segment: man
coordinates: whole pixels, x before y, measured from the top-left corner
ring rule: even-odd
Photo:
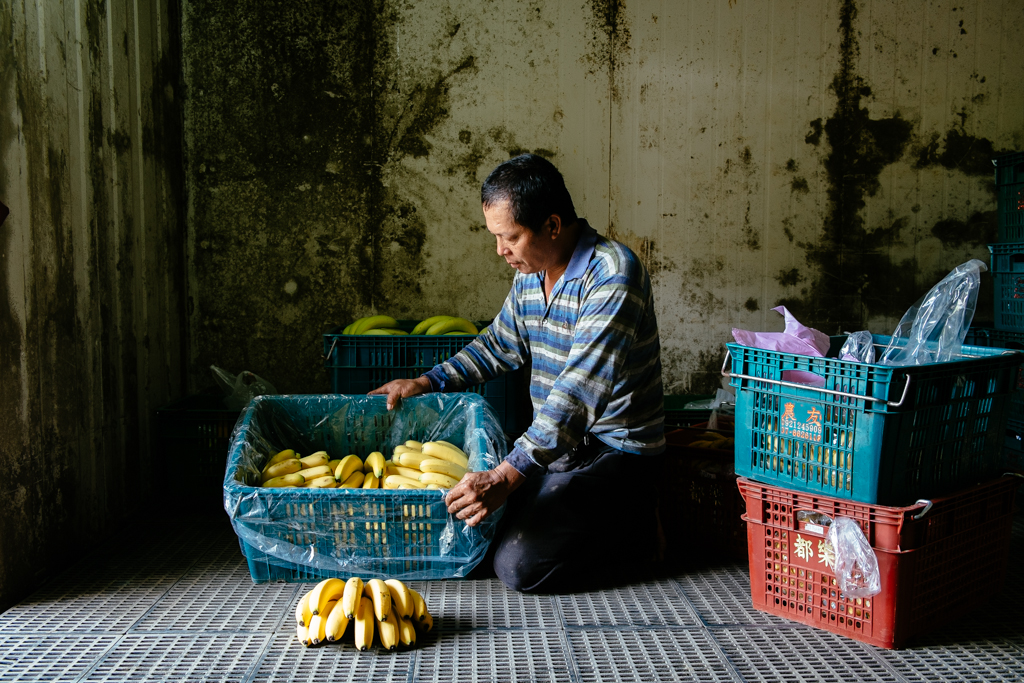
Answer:
[[[625,246],[602,237],[577,215],[560,173],[544,158],[527,153],[500,164],[481,187],[486,228],[496,239],[498,252],[517,273],[501,312],[487,330],[455,356],[416,379],[393,381],[369,393],[386,394],[389,410],[403,398],[431,391],[459,391],[530,363],[534,421],[505,460],[493,470],[469,474],[445,496],[449,512],[473,527],[509,500],[493,560],[495,573],[510,589],[528,592],[551,592],[573,585],[582,575],[597,579],[597,570],[617,571],[654,555],[657,455],[664,451],[660,344],[649,276],[640,260]]]

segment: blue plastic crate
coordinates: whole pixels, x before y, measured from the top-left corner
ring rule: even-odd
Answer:
[[[474,339],[475,335],[459,335],[427,336],[423,335],[383,336],[342,335],[339,327],[323,334],[324,362],[332,392],[347,395],[364,394],[394,379],[413,379],[455,355]],[[522,372],[516,371],[497,378],[480,386],[471,387],[466,390],[482,395],[490,404],[498,416],[504,430],[517,438],[527,426],[520,423],[525,411],[519,407]],[[399,320],[399,328],[409,332],[419,321]],[[476,323],[479,328],[488,323]]]
[[[963,360],[918,366],[897,367],[842,361],[834,358],[846,337],[832,337],[831,357],[821,358],[727,344],[731,358],[730,384],[737,392],[735,450],[735,473],[767,484],[873,504],[900,505],[948,493],[996,475],[1000,465],[1010,395],[1016,388],[1016,370],[1024,357],[1015,351],[965,346]],[[822,388],[796,383],[786,373],[793,370],[814,373],[825,379]],[[876,335],[875,344],[884,347],[890,338]]]
[[[1024,152],[1016,152],[998,157],[992,161],[995,166],[995,182],[997,194],[998,235],[1000,242],[1024,242]]]
[[[1024,332],[1003,331],[990,328],[979,328],[971,327],[965,338],[965,343],[973,345],[1024,351]],[[1015,391],[1011,394],[1008,415],[1010,421],[1024,422],[1024,373],[1018,371]]]
[[[463,577],[482,559],[493,537],[500,511],[474,528],[448,514],[441,490],[396,490],[265,488],[257,486],[261,469],[272,454],[289,447],[304,455],[324,449],[333,460],[354,452],[362,458],[376,450],[388,454],[407,439],[448,441],[468,452],[472,472],[495,467],[505,455],[505,438],[493,410],[478,395],[465,393],[421,396],[404,401],[399,409],[387,411],[384,397],[346,396],[258,396],[243,413],[232,442],[223,481],[224,501],[254,582],[280,581],[293,582],[316,581],[330,576],[416,580]]]
[[[993,277],[994,291],[994,328],[1004,331],[1024,331],[1024,243],[989,244],[990,257],[990,271]]]

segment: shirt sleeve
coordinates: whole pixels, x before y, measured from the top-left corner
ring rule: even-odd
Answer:
[[[522,367],[527,354],[528,339],[525,324],[518,313],[517,280],[510,291],[500,312],[488,328],[471,343],[449,360],[437,365],[425,374],[435,391],[450,392],[460,391],[469,386],[480,384]]]
[[[576,325],[573,341],[565,367],[556,379],[546,402],[525,434],[516,441],[515,447],[506,460],[518,471],[528,476],[542,469],[577,445],[603,414],[628,365],[628,357],[648,308],[650,283],[639,264],[635,263],[627,272],[611,274],[587,288]]]

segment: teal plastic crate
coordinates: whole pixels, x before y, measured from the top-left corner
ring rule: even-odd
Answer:
[[[988,245],[990,253],[990,272],[993,278],[994,328],[1004,331],[1024,331],[1024,243],[1002,243]]]
[[[475,335],[456,335],[428,336],[422,335],[384,336],[342,335],[340,326],[323,334],[324,364],[333,394],[362,395],[395,379],[413,379],[455,355],[474,339]],[[517,371],[499,377],[480,386],[467,388],[468,392],[477,393],[487,400],[498,416],[504,430],[516,439],[528,425],[521,424],[529,411],[524,410],[521,397],[522,371]],[[408,332],[420,321],[399,320],[399,328]],[[489,323],[479,321],[476,326],[481,329]]]
[[[898,367],[842,361],[835,358],[846,336],[833,337],[829,357],[821,358],[727,344],[731,358],[730,382],[737,392],[735,451],[735,473],[763,483],[872,504],[901,505],[951,492],[997,475],[1000,467],[1010,395],[1016,390],[1016,371],[1024,356],[1011,350],[964,346],[962,360],[918,366]],[[824,379],[821,388],[793,382],[787,371],[811,372]],[[874,336],[876,346],[886,347],[890,337]]]
[[[354,452],[362,459],[375,450],[390,455],[394,447],[408,439],[448,441],[468,452],[471,472],[496,467],[506,454],[504,435],[493,411],[481,397],[470,393],[421,395],[404,401],[399,409],[387,411],[384,397],[314,396],[261,396],[244,410],[222,475],[224,503],[254,582],[306,582],[331,577],[393,578],[416,580],[464,577],[485,556],[501,514],[500,510],[474,528],[448,514],[442,490],[396,490],[265,488],[257,486],[262,467],[274,453],[289,447],[304,455],[324,449],[333,460]]]
[[[995,167],[995,181],[997,196],[998,236],[1001,242],[1024,242],[1024,152],[1016,152],[998,157],[992,161]]]
[[[714,398],[714,395],[664,395],[664,421],[666,430],[676,428],[680,428],[707,422],[711,414],[711,409],[695,408],[686,408],[688,403]]]
[[[971,327],[968,332],[964,342],[972,345],[1024,351],[1024,332],[1003,331],[991,328],[977,328]],[[1024,424],[1024,373],[1018,371],[1017,377],[1016,390],[1011,394],[1008,412],[1008,420]]]

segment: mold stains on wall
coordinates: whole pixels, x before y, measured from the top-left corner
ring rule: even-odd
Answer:
[[[624,0],[589,0],[590,14],[588,25],[591,35],[591,48],[582,58],[583,62],[588,65],[588,73],[593,76],[607,67],[612,101],[619,101],[620,97],[615,74],[630,51],[630,28]]]
[[[822,131],[830,148],[823,162],[827,183],[827,205],[823,232],[814,244],[804,245],[808,261],[818,271],[805,296],[779,300],[804,322],[830,333],[843,329],[862,329],[866,315],[900,315],[905,310],[907,298],[915,291],[916,262],[912,260],[893,260],[888,249],[899,236],[900,223],[896,222],[882,229],[866,226],[862,214],[867,198],[876,195],[882,170],[902,157],[913,137],[913,125],[896,112],[890,117],[872,118],[862,100],[871,96],[871,88],[856,71],[859,47],[854,23],[858,8],[853,0],[841,2],[839,18],[840,50],[839,68],[830,85],[836,99],[836,108],[830,118],[810,121],[806,144],[818,145]]]
[[[966,221],[951,219],[940,220],[933,225],[930,231],[933,236],[937,238],[947,247],[953,247],[970,246],[979,247],[998,241],[997,220],[997,211],[986,211],[973,213]]]

